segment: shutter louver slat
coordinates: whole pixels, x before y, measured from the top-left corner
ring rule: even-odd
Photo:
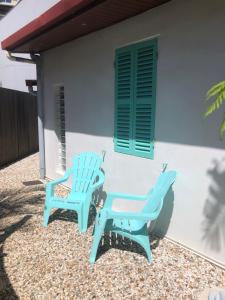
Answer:
[[[58,141],[58,160],[59,158],[58,165],[58,170],[61,171],[65,171],[66,167],[66,139],[65,118],[65,108],[64,91],[64,87],[62,86],[56,86],[55,89],[56,110],[56,124],[57,128],[56,129]]]
[[[132,62],[131,51],[127,51],[123,53],[118,53],[116,57],[116,106],[115,135],[116,133],[115,139],[116,143],[115,144],[116,150],[121,152],[125,152],[129,151],[130,147],[130,117],[131,111],[130,113],[131,107],[131,73],[132,65],[131,67]]]
[[[134,147],[137,154],[144,157],[148,157],[153,158],[153,150],[154,128],[154,108],[155,82],[155,47],[149,41],[149,45],[145,47],[137,47],[136,52],[136,63],[135,86],[135,94],[134,99],[135,113],[134,136]]]
[[[153,158],[154,148],[155,105],[156,85],[156,60],[157,40],[151,40],[132,45],[116,50],[116,78],[115,95],[116,99],[115,104],[115,150],[124,153],[149,158]]]

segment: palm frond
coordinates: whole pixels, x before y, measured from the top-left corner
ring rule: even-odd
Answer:
[[[213,113],[215,111],[220,108],[220,107],[225,99],[225,81],[223,81],[215,85],[211,88],[209,90],[207,93],[207,100],[214,98],[214,100],[211,105],[210,104],[206,111],[204,115],[207,117]]]
[[[207,101],[213,98],[213,102],[209,105],[205,113],[204,114],[205,117],[207,117],[220,108],[223,103],[225,100],[225,81],[222,81],[215,85],[210,88],[207,93],[206,97],[206,101]],[[224,114],[224,118],[220,126],[219,132],[221,140],[223,138],[225,131],[225,116]]]
[[[225,89],[223,90],[221,90],[219,94],[217,96],[213,102],[207,109],[205,113],[205,117],[207,117],[211,114],[216,110],[219,109],[225,99]]]
[[[221,94],[221,93],[225,92],[225,81],[223,81],[213,86],[208,90],[206,100],[208,100],[217,95],[217,94]]]
[[[220,137],[222,140],[225,130],[225,115],[224,113],[224,118],[221,124],[220,129]]]

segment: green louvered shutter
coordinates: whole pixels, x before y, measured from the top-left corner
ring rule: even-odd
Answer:
[[[115,134],[114,139],[115,147],[115,151],[129,154],[153,159],[154,153],[154,138],[155,116],[156,87],[157,51],[157,40],[150,40],[144,42],[131,45],[117,50],[116,53],[115,91]]]
[[[114,135],[115,149],[116,151],[125,153],[129,154],[131,149],[132,139],[132,103],[133,94],[132,93],[132,84],[133,62],[133,55],[129,48],[117,49],[116,53],[115,69],[116,67],[115,89],[115,137]]]
[[[134,151],[136,155],[153,159],[154,153],[154,139],[155,117],[156,88],[156,74],[157,52],[157,40],[151,40],[146,42],[136,45],[135,54],[135,66],[134,70],[135,74],[134,95],[134,104],[133,137],[133,143]]]

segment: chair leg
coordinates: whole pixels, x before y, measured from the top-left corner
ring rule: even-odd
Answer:
[[[91,205],[86,206],[88,207],[84,206],[83,211],[83,225],[82,232],[86,232],[88,227],[89,214],[90,208]]]
[[[134,235],[129,237],[139,244],[143,247],[146,253],[147,257],[147,258],[150,264],[152,261],[152,255],[150,246],[149,237],[147,229],[147,227],[145,226],[138,235]]]
[[[152,261],[152,256],[149,240],[148,234],[147,236],[143,235],[145,236],[141,236],[137,238],[137,242],[143,247],[147,255],[147,257],[150,264]]]
[[[90,256],[89,260],[91,264],[94,264],[95,262],[98,248],[102,235],[104,231],[105,226],[105,222],[102,223],[104,224],[96,224],[95,226],[94,239],[92,245]]]
[[[80,211],[76,212],[78,213],[78,221],[79,231],[81,232],[85,232],[83,226],[83,212],[82,214],[83,210],[81,207]]]
[[[83,226],[81,232],[84,233],[87,231],[88,223],[86,220],[82,220],[85,222],[83,222]]]
[[[46,227],[47,227],[50,213],[51,209],[51,207],[45,206],[44,211],[43,226]]]
[[[152,254],[150,245],[149,240],[146,242],[143,243],[145,244],[142,244],[143,247],[147,255],[147,257],[150,264],[152,261]]]

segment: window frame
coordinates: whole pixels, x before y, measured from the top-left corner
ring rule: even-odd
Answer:
[[[115,65],[114,80],[114,140],[114,151],[116,152],[134,156],[146,158],[150,159],[154,159],[155,141],[155,132],[156,110],[156,100],[157,78],[157,70],[158,48],[158,38],[154,37],[143,41],[133,43],[116,49],[115,52],[115,60],[114,67]],[[134,108],[137,104],[137,96],[134,101],[135,96],[134,95],[136,91],[136,81],[137,72],[136,68],[137,64],[137,49],[141,49],[147,46],[152,46],[154,55],[153,65],[152,72],[152,80],[153,84],[152,91],[152,102],[149,98],[149,103],[151,103],[152,109],[151,117],[153,115],[153,120],[151,123],[151,130],[149,131],[152,136],[149,142],[150,146],[150,151],[148,152],[137,151],[134,146],[136,141],[136,135],[134,132],[136,129],[136,117]],[[118,118],[117,114],[118,96],[118,83],[117,78],[118,74],[117,65],[118,54],[122,53],[130,50],[131,56],[131,77],[130,82],[131,86],[130,105],[130,118],[129,125],[130,123],[129,134],[129,149],[122,148],[118,147],[117,140],[117,125]]]
[[[66,170],[66,120],[66,116],[65,105],[66,107],[65,98],[65,86],[62,82],[58,84],[54,84],[54,94],[55,116],[55,126],[57,141],[58,154],[57,159],[58,159],[56,168],[56,172],[63,175]],[[63,91],[63,98],[61,98],[61,94]],[[61,107],[62,103],[60,102],[63,102],[63,107]],[[64,138],[63,136],[64,133]]]

